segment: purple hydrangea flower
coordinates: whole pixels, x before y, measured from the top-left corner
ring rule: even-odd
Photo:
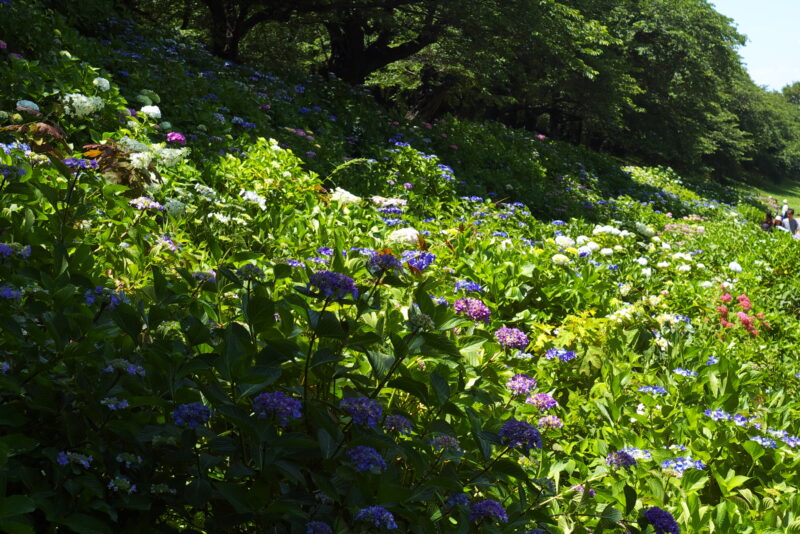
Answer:
[[[453,436],[445,434],[439,434],[434,437],[429,443],[437,450],[445,450],[460,451],[460,444],[458,440]]]
[[[454,304],[454,309],[456,314],[463,315],[476,322],[481,321],[485,323],[488,323],[490,319],[491,313],[487,306],[480,299],[466,298],[458,299]]]
[[[371,428],[376,428],[382,416],[382,408],[375,400],[364,397],[343,398],[338,406],[350,415],[354,424],[361,425]]]
[[[537,383],[535,379],[525,374],[516,374],[506,382],[506,387],[511,391],[513,395],[527,395],[530,391],[536,387]]]
[[[177,426],[185,426],[192,429],[196,428],[205,424],[211,419],[211,410],[206,406],[199,402],[180,404],[173,412],[172,415],[174,422]]]
[[[148,197],[139,197],[134,199],[129,202],[129,205],[134,207],[139,210],[151,210],[164,211],[164,207],[159,203],[153,200]]]
[[[582,493],[588,493],[589,497],[594,497],[596,494],[595,490],[591,488],[586,488],[584,484],[579,484],[571,487],[570,490],[571,490]]]
[[[635,458],[629,454],[623,451],[614,451],[605,458],[608,465],[615,469],[624,468],[628,470],[632,467],[636,466],[637,462]]]
[[[166,142],[184,145],[186,144],[186,137],[182,134],[178,132],[171,132],[167,134],[166,138]]]
[[[10,286],[4,285],[0,287],[0,297],[10,300],[20,300],[23,294],[21,290],[16,290]]]
[[[14,248],[10,245],[4,243],[0,243],[0,258],[1,256],[4,260],[5,259],[11,256],[14,252]]]
[[[563,423],[561,419],[554,415],[548,415],[540,418],[537,423],[537,426],[541,428],[546,428],[559,429],[563,427]]]
[[[495,337],[499,344],[504,348],[525,349],[529,343],[529,340],[525,333],[516,328],[501,327],[495,332]]]
[[[287,395],[283,392],[277,391],[275,392],[261,393],[254,398],[253,403],[253,410],[259,418],[265,418],[269,415],[277,419],[279,426],[284,427],[288,424],[290,419],[298,419],[302,417],[302,403],[298,400]]]
[[[336,300],[343,299],[346,295],[350,294],[354,299],[358,297],[358,290],[353,279],[343,274],[326,270],[322,270],[311,275],[308,286],[317,288],[322,295],[326,298],[332,298]]]
[[[503,522],[508,522],[508,516],[504,508],[496,500],[487,499],[483,501],[472,503],[470,506],[470,511],[469,520],[473,522],[478,522],[485,519]]]
[[[541,437],[537,429],[527,422],[511,418],[502,425],[499,435],[502,441],[512,448],[521,447],[527,452],[533,449],[542,448],[542,442]]]
[[[551,395],[543,393],[538,393],[528,397],[525,402],[536,407],[541,411],[547,411],[554,408],[558,406],[558,402]]]
[[[129,405],[128,401],[124,399],[119,400],[115,397],[106,397],[100,401],[101,404],[108,407],[110,410],[115,411],[127,408]]]
[[[382,507],[378,506],[370,506],[360,510],[357,514],[355,518],[358,521],[364,521],[370,523],[377,528],[385,528],[389,530],[398,528],[393,515],[389,511]]]
[[[387,467],[385,460],[376,449],[366,446],[358,446],[348,451],[350,461],[358,472],[369,471],[376,474],[383,472]]]
[[[413,428],[412,423],[405,417],[401,415],[393,414],[386,417],[384,425],[385,432],[395,432],[402,435],[409,435]]]
[[[651,507],[644,512],[643,517],[654,529],[657,534],[680,534],[680,529],[672,514],[658,507]]]

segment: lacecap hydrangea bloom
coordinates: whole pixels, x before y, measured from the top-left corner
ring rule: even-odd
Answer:
[[[569,351],[565,349],[557,348],[552,348],[547,350],[545,354],[545,358],[549,360],[555,359],[557,358],[562,361],[565,362],[571,361],[577,357],[576,353],[573,351]]]
[[[386,417],[384,424],[384,430],[388,432],[394,432],[403,435],[409,435],[413,428],[413,424],[404,416],[396,414],[393,414]]]
[[[367,270],[372,274],[376,276],[393,271],[398,271],[402,269],[402,264],[399,259],[390,253],[375,253],[370,259],[367,264]]]
[[[528,397],[525,402],[536,407],[541,411],[547,411],[554,408],[558,406],[558,402],[551,395],[543,393],[538,393]]]
[[[331,528],[327,523],[320,521],[311,521],[306,524],[305,534],[333,534],[333,530]]]

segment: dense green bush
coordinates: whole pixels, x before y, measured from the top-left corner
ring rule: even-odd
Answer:
[[[684,532],[792,532],[798,524],[797,289],[798,246],[787,234],[761,232],[747,197],[682,178],[667,168],[618,167],[609,159],[500,126],[451,120],[429,125],[391,121],[364,95],[335,81],[286,81],[219,62],[180,39],[113,18],[107,24],[120,32],[109,44],[76,34],[61,17],[20,0],[3,9],[0,91],[4,137],[0,146],[0,531],[13,532],[366,532],[393,529],[404,532],[671,532],[667,509]],[[27,24],[69,36],[58,46],[24,32]],[[24,45],[27,59],[9,56]],[[52,53],[65,44],[71,54]]]

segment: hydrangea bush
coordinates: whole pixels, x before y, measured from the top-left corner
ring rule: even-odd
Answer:
[[[0,530],[11,532],[207,531],[333,532],[709,532],[785,532],[797,528],[798,445],[797,284],[792,270],[800,256],[792,238],[760,232],[746,198],[730,190],[692,183],[666,169],[622,168],[607,158],[499,126],[444,119],[433,124],[393,121],[361,91],[329,79],[286,80],[216,60],[188,39],[113,16],[103,22],[104,38],[79,35],[62,16],[28,0],[0,4],[0,64],[0,303],[0,455],[2,470]]]

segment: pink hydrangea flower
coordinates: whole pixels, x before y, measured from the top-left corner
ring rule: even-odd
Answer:
[[[186,137],[182,134],[178,132],[169,132],[166,137],[167,142],[174,143],[182,145],[186,145]]]

